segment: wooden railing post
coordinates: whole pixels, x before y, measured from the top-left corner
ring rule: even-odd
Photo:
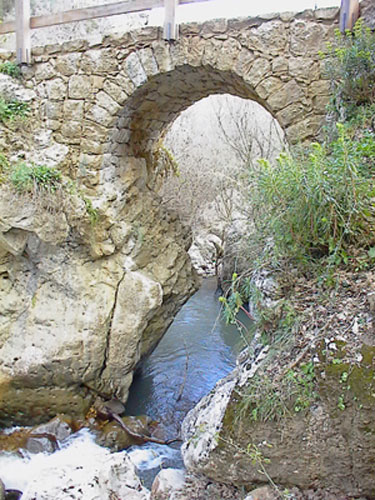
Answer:
[[[164,28],[164,39],[169,40],[174,40],[178,39],[178,26],[176,23],[176,9],[178,4],[178,0],[164,0],[165,13]]]
[[[31,40],[30,17],[30,0],[16,0],[16,44],[17,62],[20,64],[24,63],[29,64],[31,61]]]
[[[343,34],[347,30],[352,30],[355,24],[359,17],[359,0],[341,0],[340,17],[340,30]]]

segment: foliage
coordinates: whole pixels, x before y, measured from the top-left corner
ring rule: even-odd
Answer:
[[[6,74],[14,78],[20,78],[21,74],[21,71],[18,65],[14,62],[7,61],[1,64],[0,65],[0,73]]]
[[[178,163],[170,149],[169,149],[161,142],[160,142],[154,153],[155,173],[156,176],[164,177],[168,175],[179,175],[179,170]]]
[[[91,200],[81,195],[82,198],[85,204],[87,214],[88,214],[91,224],[94,225],[98,222],[99,218],[98,210],[94,208]]]
[[[370,240],[375,225],[374,210],[375,134],[372,130],[365,130],[359,137],[354,135],[351,127],[341,124],[337,125],[338,138],[331,144],[313,144],[308,153],[303,155],[281,154],[275,167],[266,161],[261,161],[259,171],[254,173],[253,186],[253,201],[259,214],[263,214],[263,223],[260,229],[273,238],[276,248],[284,255],[306,257],[330,255],[335,264],[348,260],[347,245]]]
[[[27,103],[19,101],[15,99],[10,101],[5,100],[4,98],[0,96],[0,121],[4,122],[14,119],[16,116],[23,117],[29,112],[29,106]]]
[[[43,165],[37,165],[33,163],[28,164],[24,162],[19,162],[13,166],[9,176],[10,182],[17,191],[22,192],[31,192],[40,189],[49,190],[47,191],[54,192],[61,185],[61,173],[54,168]]]
[[[6,171],[7,171],[9,167],[9,163],[5,155],[4,155],[0,153],[0,184],[5,181],[6,177]]]
[[[301,364],[298,368],[288,370],[280,380],[273,381],[266,375],[256,375],[247,389],[247,391],[242,397],[238,405],[238,416],[243,417],[247,416],[253,421],[265,421],[276,420],[307,410],[316,399],[315,385],[316,381],[313,362],[309,362],[305,364]]]
[[[334,43],[328,44],[326,53],[321,55],[325,61],[325,69],[331,81],[331,87],[332,93],[331,104],[332,110],[340,117],[343,111],[348,119],[356,113],[358,106],[368,105],[374,101],[375,95],[375,35],[369,28],[365,27],[362,19],[358,19],[352,33],[349,31],[343,34],[337,29]]]

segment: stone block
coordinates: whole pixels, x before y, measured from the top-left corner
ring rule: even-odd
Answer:
[[[145,72],[148,77],[158,74],[158,66],[152,50],[151,48],[145,48],[138,51],[138,55],[142,65]]]
[[[106,79],[104,83],[103,88],[106,93],[115,101],[119,104],[123,105],[127,97],[127,95],[123,89],[114,81]]]
[[[83,75],[73,75],[69,80],[69,84],[68,88],[69,88],[68,94],[70,99],[86,99],[90,96],[91,92],[91,86],[90,77]]]
[[[75,100],[69,99],[71,100],[66,100],[64,103],[64,116],[66,120],[71,120],[80,121],[83,119],[84,109],[84,102],[81,100]]]
[[[116,101],[105,92],[101,91],[97,94],[96,99],[96,103],[107,111],[112,115],[116,114],[119,110],[121,107]]]
[[[125,73],[130,79],[137,88],[147,81],[147,76],[139,59],[136,53],[132,52],[125,60],[122,67]]]
[[[55,120],[59,120],[62,119],[63,115],[63,103],[54,101],[46,101],[42,106],[42,116],[44,116],[49,119]]]
[[[61,128],[61,134],[67,138],[70,139],[72,138],[77,139],[78,137],[79,141],[81,136],[82,130],[82,126],[80,121],[74,121],[70,120],[64,122]]]
[[[289,60],[283,56],[279,56],[272,60],[272,73],[276,75],[277,74],[284,74],[288,72],[289,66]]]
[[[98,142],[92,140],[88,138],[82,138],[80,145],[81,152],[91,154],[97,155],[101,155],[105,152],[106,146],[105,144]]]
[[[222,48],[218,55],[217,64],[217,68],[222,71],[227,71],[233,69],[233,63],[239,55],[241,50],[241,46],[239,42],[233,38],[229,38],[222,43]]]
[[[129,77],[127,76],[123,71],[116,75],[115,80],[125,93],[129,96],[133,93],[136,87]]]
[[[168,72],[172,70],[174,66],[170,54],[169,45],[161,41],[156,41],[152,43],[152,48],[160,73]]]
[[[85,112],[85,119],[90,120],[98,124],[103,126],[108,127],[112,126],[115,122],[116,118],[112,115],[105,109],[100,106],[96,105],[92,105],[90,104]]]
[[[243,77],[249,73],[255,59],[254,53],[248,49],[243,48],[239,54],[237,61],[235,64],[235,70],[239,75]]]
[[[270,62],[266,59],[262,58],[257,58],[254,62],[250,70],[246,76],[245,74],[245,80],[250,83],[254,88],[265,78],[270,75],[271,71],[271,66]]]
[[[56,60],[56,70],[60,72],[63,76],[70,76],[74,74],[78,71],[78,67],[81,54],[79,53],[69,53],[71,54],[66,54],[58,56]]]
[[[50,62],[45,62],[47,63],[42,63],[37,65],[35,69],[35,80],[38,82],[48,80],[55,77],[56,76],[56,72],[53,66]]]
[[[62,79],[58,78],[55,78],[57,79],[47,81],[46,84],[46,89],[47,95],[50,100],[55,101],[63,100],[66,98],[67,92],[67,84]]]
[[[312,59],[304,57],[299,57],[295,58],[291,58],[289,62],[289,73],[296,81],[305,82],[310,82],[319,78],[320,74],[320,65]]]
[[[205,41],[198,37],[191,37],[189,41],[189,47],[187,56],[188,64],[191,66],[200,66],[202,62],[202,58],[204,53],[205,47]]]
[[[262,99],[266,99],[272,94],[276,92],[282,87],[283,83],[281,80],[275,77],[271,76],[271,77],[264,79],[256,88],[256,92],[258,96]]]
[[[108,140],[109,132],[108,128],[99,124],[95,123],[91,121],[84,120],[82,123],[82,131],[83,137],[88,137],[92,140],[98,142],[105,142]]]
[[[274,111],[278,111],[288,106],[301,100],[305,96],[301,88],[296,82],[295,80],[292,80],[287,83],[279,90],[270,96],[267,101],[270,106]]]

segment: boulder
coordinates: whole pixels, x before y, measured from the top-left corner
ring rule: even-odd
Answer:
[[[182,491],[185,486],[185,474],[186,474],[184,470],[170,468],[161,470],[156,477],[152,485],[151,492],[151,500],[171,500],[177,498],[175,494]]]
[[[59,442],[63,441],[70,436],[73,432],[67,420],[58,416],[46,424],[34,427],[31,431],[26,444],[26,449],[31,453],[42,453],[44,452],[51,453],[59,448]]]
[[[213,234],[203,234],[195,237],[189,251],[189,255],[191,259],[193,266],[200,275],[208,277],[209,276],[215,276],[218,262],[222,253],[222,242],[220,238]]]
[[[119,218],[127,221],[127,238],[117,238],[109,255],[92,256],[90,252],[93,242],[106,242],[114,233],[115,222],[110,222],[111,232],[107,231],[104,218],[103,226],[90,227],[90,223],[80,216],[82,205],[73,205],[70,211],[41,211],[41,207],[5,191],[1,197],[0,234],[0,335],[0,423],[5,425],[39,423],[60,413],[80,416],[85,415],[95,396],[84,387],[84,382],[125,402],[136,366],[157,344],[180,307],[196,289],[198,283],[185,248],[187,235],[181,232],[181,227],[164,212],[160,213],[150,193],[138,194],[134,201],[125,205]],[[147,213],[143,227],[137,220],[142,209]]]
[[[99,431],[96,440],[97,443],[110,449],[113,451],[120,451],[129,448],[130,446],[143,444],[143,440],[132,436],[115,421],[111,421],[105,425],[103,429]],[[150,429],[149,427],[152,421],[149,417],[145,416],[136,417],[128,416],[122,419],[127,427],[132,431],[138,434],[146,436],[150,436]]]
[[[200,402],[186,417],[182,426],[182,454],[188,472],[205,475],[215,481],[253,488],[264,482],[265,473],[281,488],[296,488],[303,490],[317,487],[329,490],[333,495],[371,498],[375,496],[374,476],[375,472],[375,422],[373,417],[375,409],[374,384],[375,346],[363,345],[354,357],[355,361],[340,361],[344,347],[342,341],[336,340],[329,349],[335,344],[334,356],[329,354],[328,347],[319,347],[313,357],[315,382],[307,394],[300,389],[300,400],[289,392],[283,395],[283,408],[287,408],[287,412],[273,415],[264,421],[258,413],[254,413],[267,398],[275,397],[274,393],[265,391],[258,403],[249,397],[260,388],[256,385],[264,376],[271,377],[279,358],[274,358],[272,365],[252,360],[257,370],[249,370],[246,362],[240,366],[225,379],[219,382],[213,391]],[[302,400],[306,403],[304,407],[295,403]],[[280,392],[282,387],[277,379]]]
[[[280,494],[273,488],[269,486],[264,486],[255,489],[248,494],[245,499],[246,500],[277,500],[280,498]]]

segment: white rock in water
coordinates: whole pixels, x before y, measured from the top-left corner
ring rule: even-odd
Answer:
[[[118,453],[110,455],[103,461],[99,460],[94,466],[86,464],[70,466],[52,468],[48,470],[48,481],[43,481],[42,477],[36,476],[29,484],[22,497],[23,500],[69,500],[110,500],[114,498],[125,498],[129,500],[149,500],[149,492],[142,485],[136,474],[134,466],[127,454]]]

